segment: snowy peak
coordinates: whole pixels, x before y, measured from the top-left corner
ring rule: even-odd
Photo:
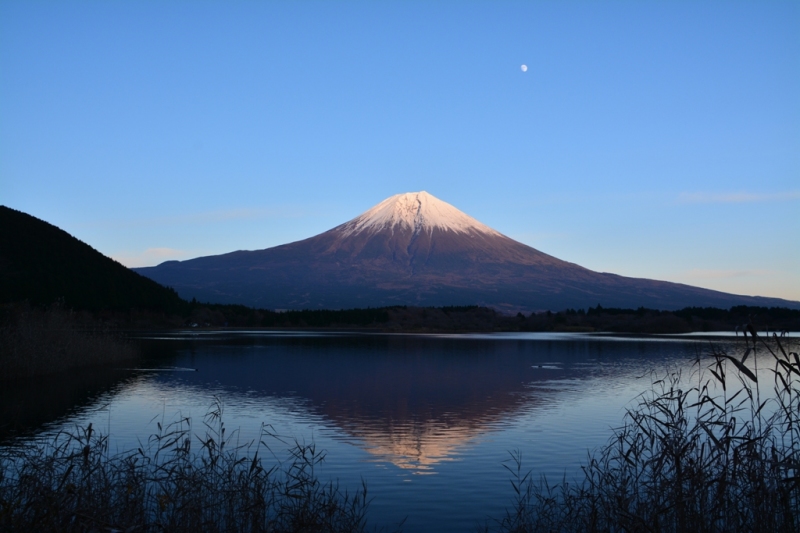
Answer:
[[[431,232],[435,229],[457,233],[481,233],[496,236],[502,235],[449,204],[425,192],[421,191],[395,195],[383,201],[354,219],[337,228],[346,236],[356,235],[363,232],[374,233],[386,230],[392,231],[409,229],[414,233]]]

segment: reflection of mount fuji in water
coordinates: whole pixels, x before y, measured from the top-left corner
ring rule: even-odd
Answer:
[[[554,257],[509,238],[424,191],[394,195],[346,223],[308,239],[262,250],[240,251],[182,261],[168,261],[157,266],[133,269],[141,274],[173,288],[184,298],[278,309],[334,309],[404,305],[440,306],[477,304],[501,309],[530,310],[585,308],[599,304],[605,307],[675,309],[691,306],[728,308],[734,305],[786,306],[797,307],[800,303],[779,299],[735,295],[674,283],[596,272]]]
[[[305,379],[292,385],[295,390],[309,401],[312,410],[322,415],[348,434],[360,440],[364,448],[378,459],[420,473],[427,471],[435,464],[452,457],[468,442],[498,426],[536,400],[526,395],[526,383],[535,378],[535,374],[524,360],[477,353],[438,354],[431,359],[430,354],[414,353],[414,339],[404,339],[394,347],[406,346],[407,352],[376,358],[372,356],[368,362],[356,354],[343,368],[329,360],[315,360],[313,369],[303,368]]]
[[[198,372],[163,377],[201,385],[213,380],[227,391],[244,394],[249,402],[257,402],[259,396],[291,397],[295,409],[322,417],[352,437],[379,461],[388,461],[399,467],[421,473],[457,454],[459,449],[477,437],[504,426],[508,420],[529,410],[556,400],[555,391],[532,393],[531,387],[551,380],[577,377],[576,370],[562,364],[538,366],[571,352],[585,359],[586,343],[540,343],[534,352],[528,342],[432,337],[394,336],[337,337],[261,338],[238,341],[256,345],[229,347],[199,343],[194,345],[192,356],[184,352],[174,364],[198,368]]]

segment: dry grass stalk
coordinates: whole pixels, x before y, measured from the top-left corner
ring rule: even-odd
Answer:
[[[340,490],[336,483],[321,484],[314,469],[325,457],[313,446],[294,442],[288,461],[265,467],[261,455],[272,453],[264,439],[273,436],[264,426],[259,442],[233,448],[234,435],[227,435],[222,420],[222,406],[218,399],[204,419],[204,436],[193,436],[190,418],[185,418],[166,426],[158,422],[158,432],[137,450],[109,457],[106,436],[98,435],[90,425],[73,433],[62,433],[51,440],[17,448],[6,448],[0,458],[0,531],[49,531],[80,532],[92,531],[251,532],[360,532],[366,529],[367,490],[365,486],[352,495]],[[200,445],[196,452],[192,450],[193,442]]]
[[[677,372],[655,382],[652,391],[643,395],[637,407],[628,410],[625,421],[605,446],[591,456],[583,469],[584,476],[575,483],[549,484],[546,479],[534,480],[529,472],[523,473],[520,454],[512,454],[512,482],[516,496],[505,516],[484,529],[505,532],[766,532],[800,532],[800,356],[783,345],[788,340],[775,335],[768,342],[751,329],[742,357],[735,357],[716,348],[705,361],[698,356],[695,375],[688,382]],[[754,356],[760,351],[768,352],[773,363],[771,391],[767,399],[763,399]]]

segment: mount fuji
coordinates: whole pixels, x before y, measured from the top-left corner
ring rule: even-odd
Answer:
[[[566,308],[586,308],[599,304],[605,307],[675,309],[691,306],[728,307],[738,305],[800,307],[800,303],[775,298],[740,296],[681,284],[596,272],[554,257],[505,236],[425,191],[392,196],[350,221],[308,239],[257,251],[240,251],[182,261],[168,261],[157,266],[133,269],[139,273],[176,290],[183,297],[218,303],[235,303],[270,309],[334,309],[399,305],[437,306],[478,304],[509,311],[558,310]]]

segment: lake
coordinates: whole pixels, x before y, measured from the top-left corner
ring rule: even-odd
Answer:
[[[3,422],[0,437],[5,440],[37,438],[90,423],[109,436],[111,452],[136,448],[161,426],[190,416],[196,433],[203,431],[203,418],[218,397],[224,407],[224,424],[240,444],[258,439],[264,423],[283,440],[266,439],[279,458],[294,440],[314,444],[328,454],[316,473],[324,480],[337,479],[343,488],[358,489],[363,478],[373,499],[368,512],[370,525],[391,529],[405,519],[404,532],[471,531],[488,519],[501,517],[513,494],[506,465],[513,451],[521,453],[524,469],[556,481],[577,476],[588,451],[604,444],[638,395],[669,371],[680,371],[689,379],[698,355],[707,357],[713,344],[737,354],[743,349],[743,340],[730,336],[630,336],[540,333],[435,335],[242,331],[208,332],[187,331],[138,337],[148,356],[138,369],[85,371],[3,387],[1,395]],[[764,359],[758,367],[766,369],[771,361]]]

